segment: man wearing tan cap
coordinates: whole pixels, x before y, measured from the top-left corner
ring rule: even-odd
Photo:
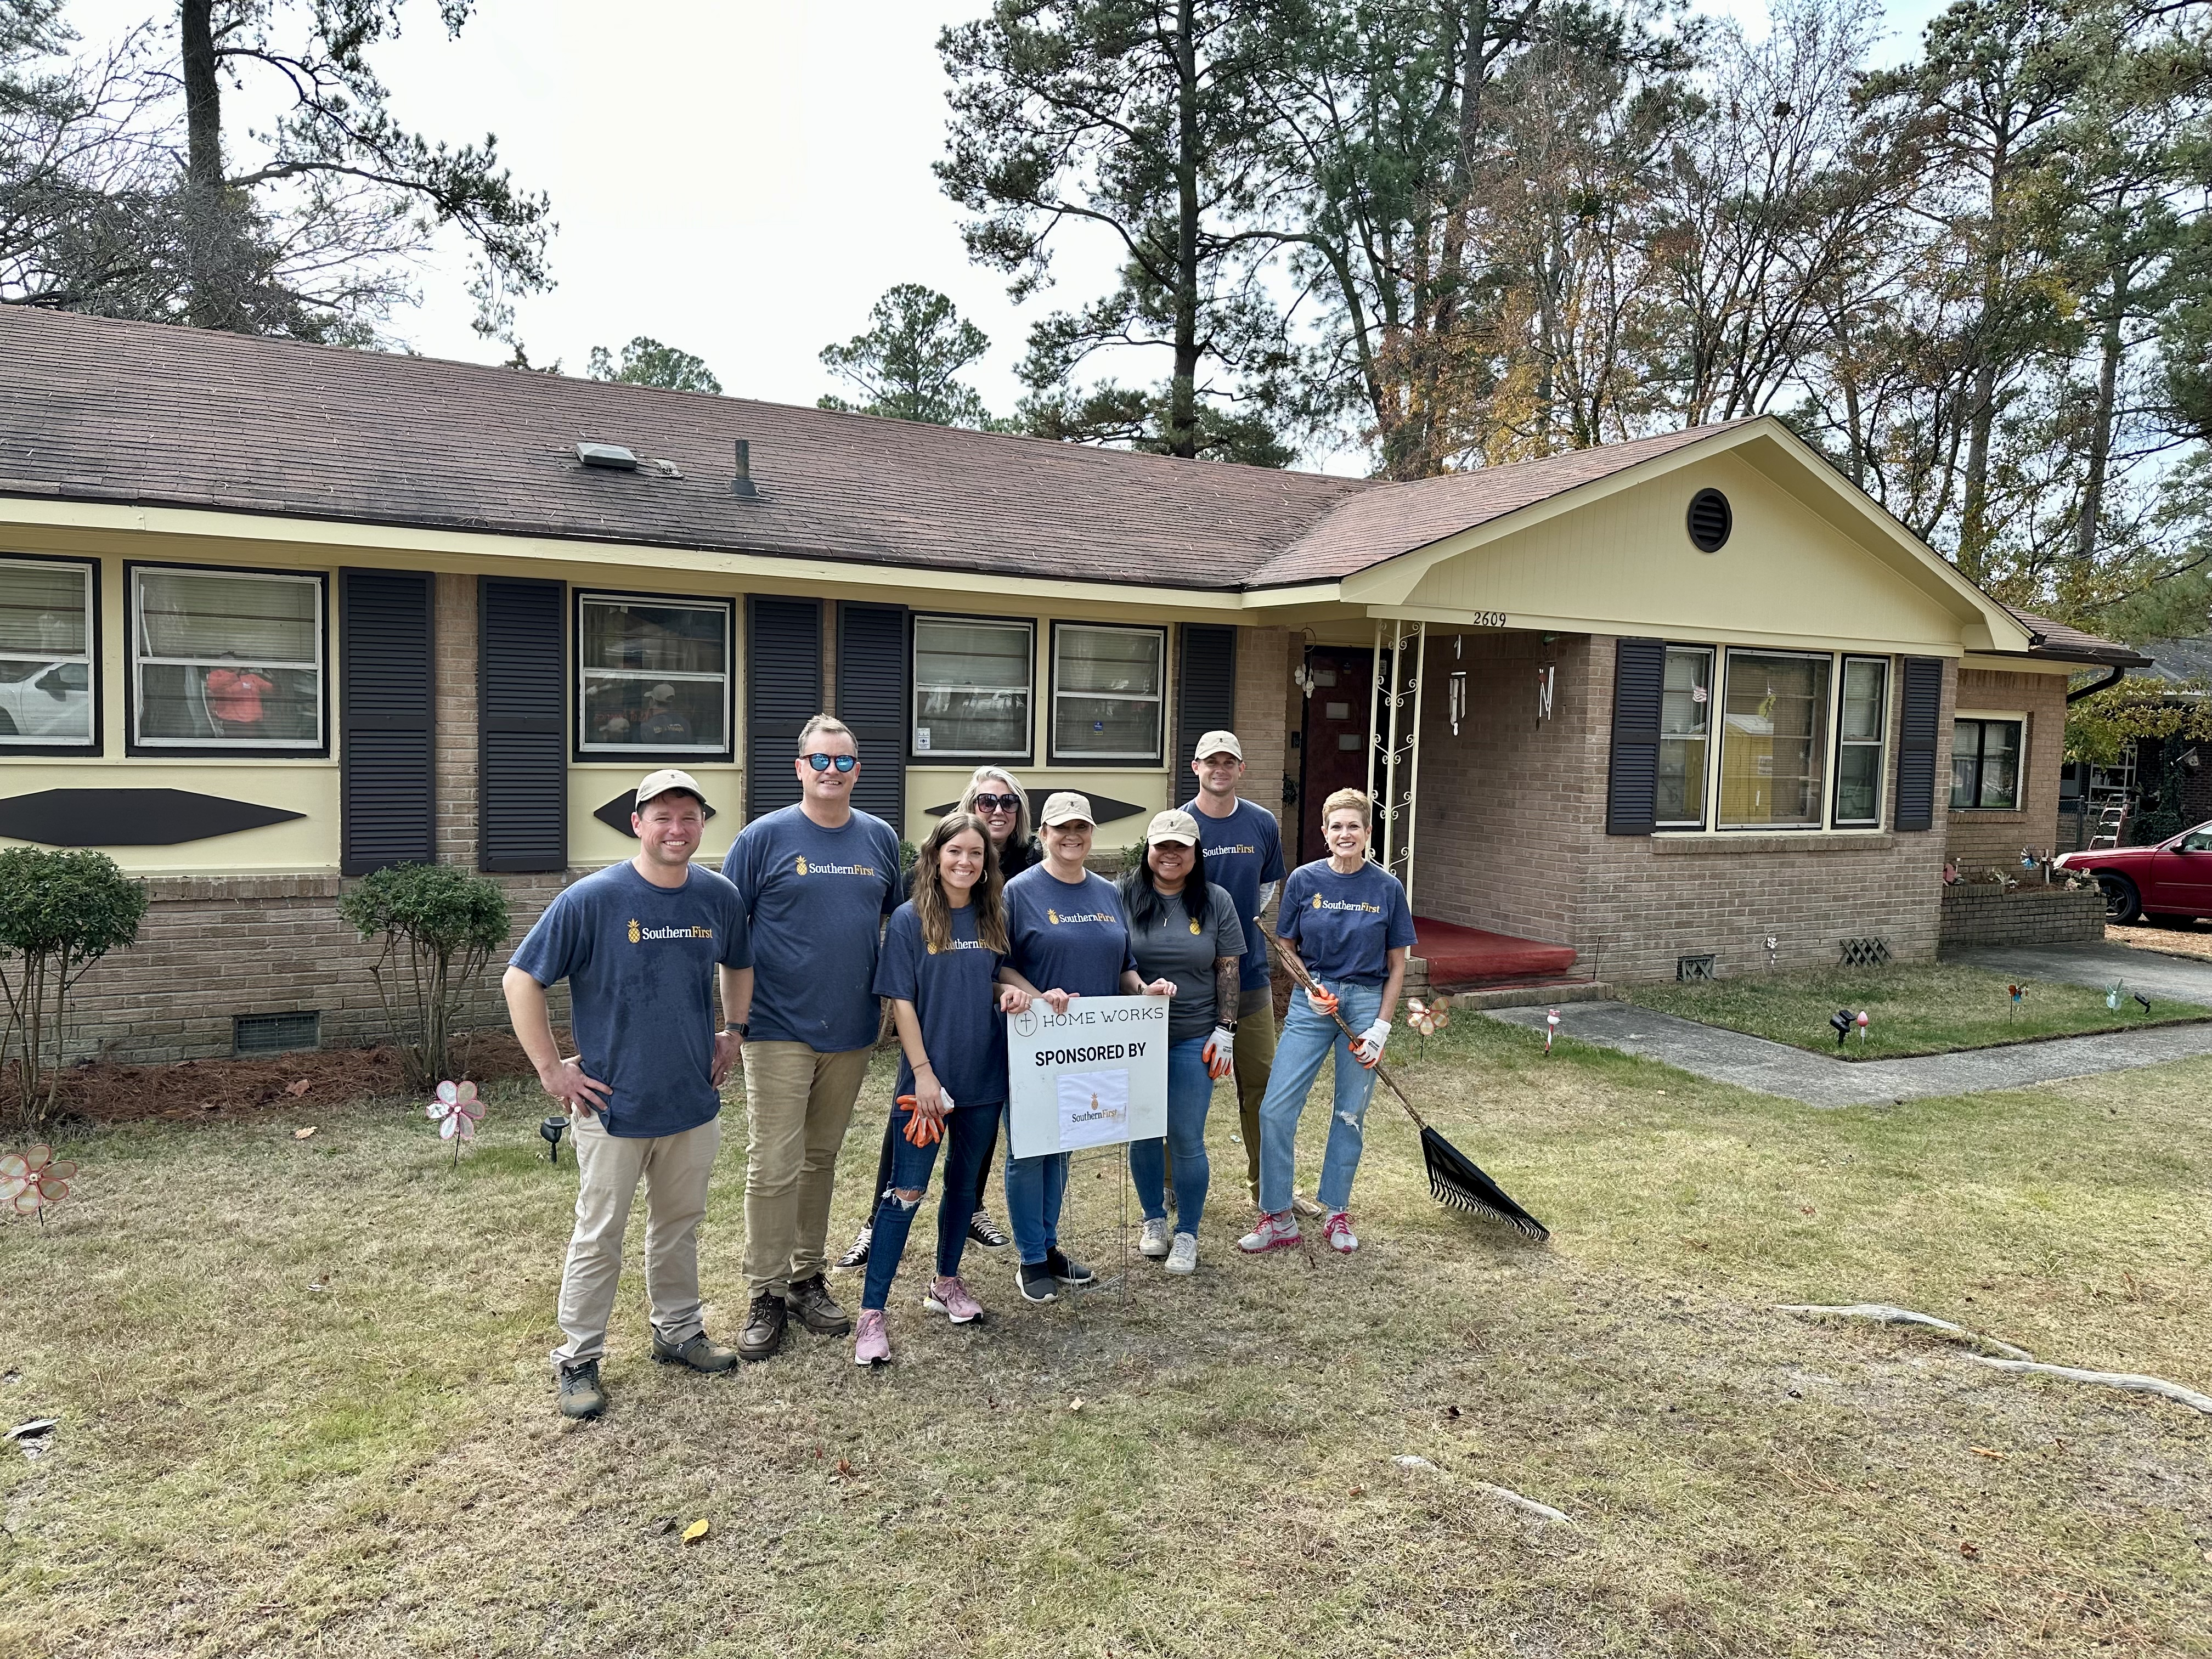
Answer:
[[[1238,1095],[1241,1133],[1248,1165],[1248,1188],[1256,1203],[1260,1152],[1259,1109],[1269,1081],[1277,1040],[1272,996],[1272,965],[1260,919],[1286,873],[1278,823],[1272,811],[1239,799],[1237,792],[1246,769],[1240,742],[1232,732],[1214,730],[1200,738],[1192,764],[1199,791],[1187,809],[1199,826],[1206,880],[1226,890],[1236,902],[1247,944],[1240,965],[1240,1000],[1222,1018],[1233,1025],[1235,1082]]]
[[[645,1182],[648,1208],[645,1267],[655,1359],[712,1373],[736,1364],[737,1351],[714,1344],[703,1332],[696,1242],[720,1137],[720,1085],[739,1057],[741,1032],[717,1033],[714,984],[719,970],[725,1007],[739,1010],[750,1000],[751,960],[746,919],[736,890],[718,873],[692,866],[708,808],[697,782],[673,768],[650,774],[638,787],[631,823],[641,846],[635,857],[580,878],[557,895],[515,951],[502,983],[514,1030],[545,1091],[569,1109],[580,1175],[574,1227],[556,1312],[564,1340],[553,1351],[563,1416],[596,1418],[606,1406],[599,1370],[618,1280],[624,1232],[639,1182]],[[562,1057],[550,1024],[546,989],[565,979],[569,984],[575,1055]]]

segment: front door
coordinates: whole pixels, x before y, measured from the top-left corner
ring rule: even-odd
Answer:
[[[1309,862],[1328,855],[1322,835],[1322,803],[1336,789],[1366,787],[1371,694],[1372,653],[1370,650],[1317,647],[1309,660],[1315,686],[1306,703],[1303,736],[1298,841],[1292,863]]]

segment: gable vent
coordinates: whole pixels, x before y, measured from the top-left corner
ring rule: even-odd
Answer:
[[[1717,489],[1705,489],[1694,495],[1688,508],[1687,526],[1690,539],[1698,549],[1707,553],[1717,552],[1726,543],[1732,531],[1733,512],[1726,496]]]

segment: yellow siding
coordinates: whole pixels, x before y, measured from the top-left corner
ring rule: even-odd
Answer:
[[[174,788],[305,813],[304,818],[173,846],[106,846],[102,848],[133,874],[334,873],[338,866],[339,777],[335,761],[210,759],[179,762],[135,757],[126,764],[87,758],[52,760],[0,757],[0,795],[14,796],[53,788],[120,787]],[[25,844],[0,839],[0,846]]]
[[[1118,848],[1139,840],[1151,817],[1171,804],[1170,772],[1166,767],[1093,769],[1017,766],[1010,769],[1024,787],[1073,791],[1138,804],[1141,812],[1099,825],[1095,843],[1101,849]],[[973,773],[971,763],[955,768],[909,766],[907,776],[907,819],[902,836],[919,843],[936,822],[926,809],[957,802]]]

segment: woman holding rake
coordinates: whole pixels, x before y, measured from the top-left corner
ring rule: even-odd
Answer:
[[[1314,987],[1294,995],[1280,1036],[1273,1073],[1261,1108],[1261,1218],[1254,1231],[1239,1240],[1240,1249],[1256,1254],[1302,1242],[1292,1206],[1296,1133],[1308,1094],[1326,1057],[1335,1055],[1333,1110],[1316,1194],[1324,1212],[1323,1240],[1341,1254],[1358,1246],[1346,1208],[1364,1144],[1364,1121],[1415,935],[1404,889],[1395,877],[1367,859],[1370,806],[1364,792],[1345,788],[1324,801],[1324,836],[1331,856],[1296,869],[1285,884],[1276,933],[1283,951],[1310,974]],[[1363,1035],[1355,1043],[1337,1024],[1338,1017]]]
[[[1026,1010],[1034,994],[1025,980],[1003,967],[1009,947],[1000,875],[984,823],[974,814],[953,811],[939,822],[921,848],[912,896],[888,922],[872,989],[890,1001],[902,1052],[892,1115],[892,1171],[878,1200],[855,1341],[854,1364],[867,1366],[890,1359],[885,1316],[889,1292],[942,1142],[946,1151],[945,1186],[939,1204],[936,1272],[922,1302],[957,1325],[978,1319],[983,1310],[958,1275],[970,1218],[979,1207],[980,1182],[1007,1095],[1007,1057],[1002,1015]]]

